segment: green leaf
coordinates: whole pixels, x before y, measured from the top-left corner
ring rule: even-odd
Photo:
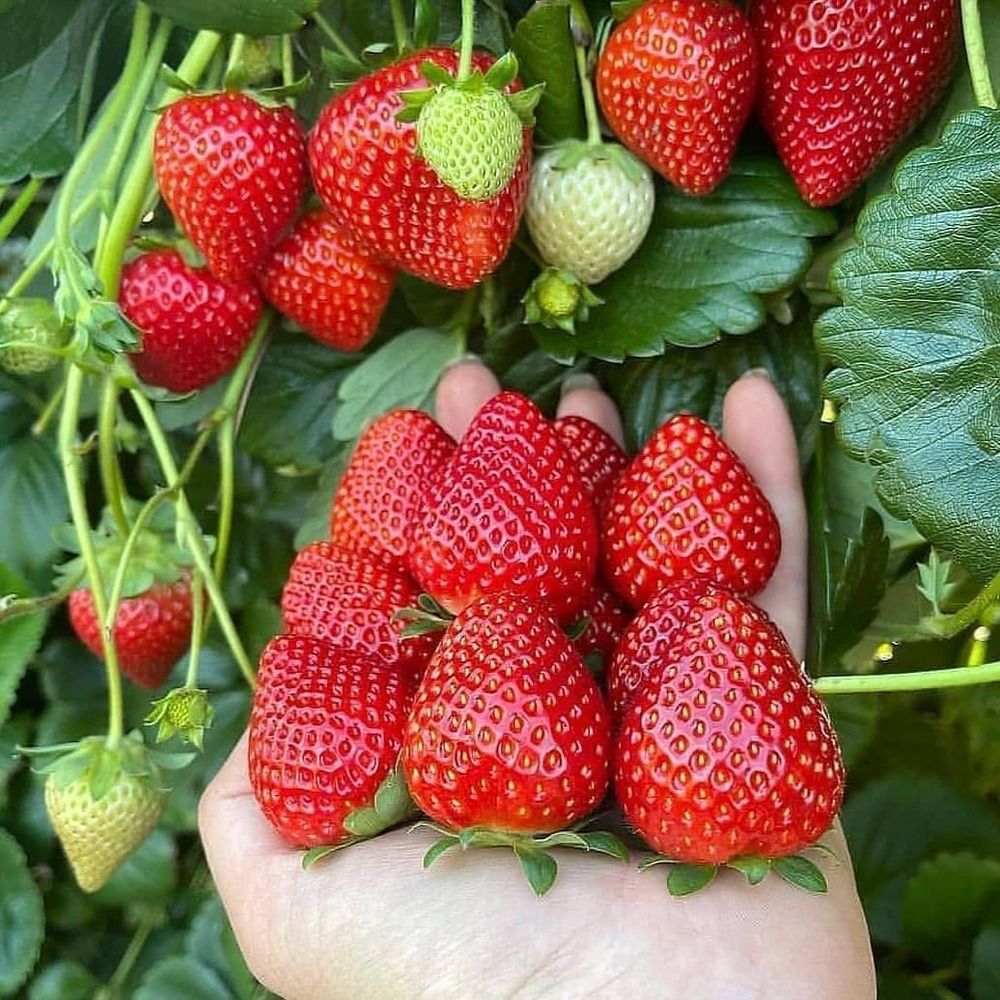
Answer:
[[[54,445],[46,438],[35,437],[29,434],[15,439],[5,446],[0,447],[0,508],[4,513],[3,529],[0,533],[0,558],[16,572],[32,580],[41,577],[47,584],[47,570],[58,551],[52,536],[54,527],[68,517],[68,506],[60,467]]]
[[[545,89],[535,110],[537,140],[548,142],[583,136],[586,129],[575,62],[575,50],[569,26],[569,4],[564,0],[536,5],[518,22],[514,32],[513,49],[519,61],[521,78],[525,88],[545,82]]]
[[[422,867],[426,869],[430,868],[438,858],[449,850],[459,845],[459,840],[457,836],[445,835],[438,840],[425,852],[422,862]]]
[[[758,856],[749,856],[741,858],[735,858],[727,862],[727,867],[731,868],[744,874],[749,884],[753,886],[760,884],[771,870],[771,864],[768,860]]]
[[[7,995],[17,990],[34,968],[45,933],[45,925],[42,897],[31,875],[24,852],[16,840],[4,830],[0,829],[0,995]]]
[[[359,364],[342,382],[338,394],[339,404],[333,418],[333,436],[340,441],[355,439],[370,420],[396,407],[425,408],[429,406],[438,379],[445,366],[461,355],[462,341],[459,336],[430,329],[418,328],[398,335]]]
[[[790,884],[807,891],[824,894],[827,890],[827,880],[817,865],[807,858],[796,855],[774,858],[770,865],[775,872]]]
[[[255,982],[241,954],[219,898],[213,895],[199,909],[191,923],[185,939],[186,950],[193,957],[216,972],[233,987],[232,992],[238,997],[251,996],[255,988]]]
[[[973,943],[970,974],[972,1000],[993,1000],[1000,995],[1000,926],[991,926],[986,928],[977,935]]]
[[[903,898],[901,914],[904,945],[925,957],[934,964],[947,965],[957,957],[959,949],[974,933],[991,906],[1000,899],[1000,862],[965,853],[942,854],[923,862],[909,881]]]
[[[44,967],[32,981],[28,993],[28,1000],[91,1000],[98,991],[99,983],[85,967],[73,961],[58,960]]]
[[[116,4],[100,0],[50,0],[40,5],[31,5],[25,0],[16,0],[0,9],[0,35],[5,41],[0,53],[0,104],[4,109],[4,137],[0,147],[0,184],[15,182],[30,174],[43,177],[62,173],[70,164],[79,139],[79,132],[87,111],[82,94],[89,61],[98,46],[108,16]]]
[[[918,590],[930,603],[935,614],[941,613],[943,607],[957,587],[952,577],[953,563],[941,557],[936,549],[932,548],[929,553],[926,562],[919,563],[917,568],[919,577]]]
[[[606,303],[592,310],[587,321],[578,324],[575,338],[554,330],[535,330],[542,347],[567,361],[577,352],[609,360],[660,354],[666,344],[693,347],[714,343],[724,334],[746,334],[760,327],[767,317],[763,296],[792,288],[806,273],[812,254],[809,238],[829,234],[835,227],[833,216],[805,205],[779,163],[768,158],[743,156],[736,159],[729,177],[713,194],[695,200],[658,183],[655,211],[649,234],[631,261],[594,289]]]
[[[255,37],[293,33],[304,26],[306,16],[319,8],[320,0],[212,0],[211,4],[200,0],[149,0],[149,6],[163,16],[185,27],[197,30],[210,29],[225,34],[243,34]]]
[[[667,879],[667,887],[671,896],[682,897],[690,895],[700,891],[709,885],[715,878],[718,872],[718,866],[707,864],[696,864],[678,863],[670,867]]]
[[[803,314],[787,327],[772,321],[759,331],[742,338],[728,338],[717,345],[697,350],[667,348],[661,357],[631,360],[619,365],[600,365],[597,370],[621,409],[628,449],[635,452],[667,418],[680,411],[695,413],[720,426],[723,396],[733,382],[751,368],[766,368],[789,409],[795,428],[803,461],[811,453],[819,422],[819,367],[810,332],[808,314]]]
[[[521,844],[515,844],[513,848],[523,872],[536,896],[542,898],[552,887],[558,874],[558,865],[554,858],[548,853],[544,851],[531,849]]]
[[[108,883],[92,897],[103,906],[116,907],[133,903],[167,901],[177,885],[176,850],[173,839],[165,830],[157,829],[152,832],[115,872]]]
[[[16,617],[0,624],[0,731],[2,731],[12,706],[18,687],[27,667],[38,648],[45,628],[46,617],[44,613],[35,613]],[[24,581],[0,562],[0,607],[4,597],[10,595],[27,596],[28,591]]]
[[[840,406],[838,433],[848,453],[874,465],[876,490],[887,508],[898,517],[911,519],[928,540],[952,552],[967,570],[984,580],[1000,569],[1000,528],[995,499],[1000,492],[1000,472],[995,459],[1000,446],[1000,414],[997,409],[994,375],[997,363],[995,312],[1000,295],[1000,274],[994,263],[1000,250],[1000,176],[994,167],[1000,152],[1000,113],[981,109],[960,114],[947,128],[939,144],[916,151],[905,159],[894,178],[892,192],[870,203],[857,221],[856,246],[843,254],[832,270],[831,282],[844,304],[827,312],[816,325],[818,344],[837,366],[827,380],[827,391]]]
[[[290,465],[303,469],[315,468],[332,456],[336,445],[329,433],[338,391],[344,377],[360,360],[360,356],[341,353],[302,337],[291,340],[275,340],[269,349],[262,363],[250,395],[239,438],[240,447],[252,456],[273,466]]]
[[[218,1000],[236,996],[227,986],[224,981],[215,971],[192,956],[184,955],[165,958],[153,965],[143,978],[141,984],[132,995],[135,1000]]]

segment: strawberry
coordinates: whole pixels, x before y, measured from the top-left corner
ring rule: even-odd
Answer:
[[[324,107],[310,135],[309,154],[315,188],[331,215],[369,249],[402,270],[434,283],[456,289],[474,286],[499,267],[515,237],[527,191],[531,160],[531,130],[523,129],[521,153],[511,181],[497,194],[483,201],[467,201],[446,185],[416,152],[417,130],[413,123],[396,119],[405,106],[401,93],[429,86],[421,68],[426,61],[454,74],[458,66],[458,52],[438,46],[412,54],[365,77],[334,98]],[[481,52],[473,54],[473,69],[488,71],[494,60]],[[520,85],[515,81],[508,90],[517,91]]]
[[[330,522],[330,537],[334,544],[381,559],[400,570],[405,570],[406,534],[422,500],[424,491],[454,451],[455,442],[430,416],[418,410],[394,410],[375,420],[360,437],[333,499]]]
[[[258,276],[261,290],[269,302],[318,341],[341,351],[358,351],[372,338],[393,289],[395,272],[361,247],[322,210],[303,216],[288,235],[277,245]]]
[[[547,604],[561,621],[573,620],[590,595],[597,555],[596,518],[588,495],[550,424],[529,399],[509,390],[493,397],[476,414],[456,451],[426,492],[409,536],[409,566],[420,585],[449,612],[456,613],[485,594],[510,591]]]
[[[620,718],[634,694],[652,674],[656,674],[668,660],[675,645],[677,632],[690,617],[695,601],[704,595],[714,595],[719,590],[705,580],[689,579],[668,585],[644,606],[621,633],[607,672],[607,692],[614,717]]]
[[[753,106],[758,70],[756,48],[746,13],[726,0],[654,0],[639,7],[613,31],[597,62],[596,81],[599,104],[612,130],[624,145],[682,191],[692,195],[708,194],[726,177],[739,136]]]
[[[155,689],[162,685],[174,664],[186,651],[190,642],[192,619],[192,597],[189,579],[185,576],[171,583],[157,581],[142,592],[121,600],[115,620],[113,632],[120,670],[133,682],[148,689]],[[95,656],[102,657],[101,626],[96,614],[92,591],[82,586],[72,591],[69,598],[69,616],[74,632]]]
[[[654,204],[654,191],[651,173],[647,167],[617,144],[588,145],[582,142],[572,142],[548,150],[534,164],[525,213],[525,220],[531,237],[547,264],[570,271],[586,284],[598,283],[629,260],[642,242],[651,224]]]
[[[132,734],[116,747],[109,747],[102,738],[85,739],[78,749],[62,757],[51,768],[44,787],[45,807],[54,830],[62,845],[80,888],[87,892],[94,892],[101,888],[121,864],[145,839],[156,826],[166,798],[140,738]]]
[[[626,817],[653,849],[678,862],[711,866],[733,863],[754,882],[766,875],[768,861],[782,858],[815,843],[832,823],[843,797],[844,771],[836,736],[825,708],[780,632],[763,612],[749,602],[712,587],[693,601],[687,616],[626,709],[616,744],[615,790]]]
[[[543,894],[555,878],[555,863],[543,853],[546,847],[562,844],[622,854],[576,834],[538,839],[535,835],[558,830],[589,814],[603,800],[609,777],[610,724],[603,697],[565,634],[542,608],[519,595],[492,594],[469,606],[449,627],[431,661],[415,697],[405,735],[401,763],[413,800],[446,834],[425,860],[425,865],[443,850],[455,846],[513,846],[537,894]],[[540,879],[534,869],[547,868]]]
[[[754,594],[764,587],[777,565],[781,545],[779,524],[769,503],[744,466],[709,424],[692,415],[680,414],[662,425],[619,477],[603,511],[603,567],[607,581],[637,609],[667,584],[690,577],[705,578],[741,594]]]
[[[395,771],[407,715],[406,680],[400,672],[364,654],[340,649],[316,637],[281,635],[271,640],[262,654],[249,727],[249,774],[253,792],[267,820],[290,845],[301,847],[336,845],[371,835],[409,815],[410,801]]]
[[[206,259],[209,269],[220,280],[230,282],[250,279],[294,217],[306,190],[307,168],[304,132],[294,112],[288,107],[266,107],[246,94],[233,92],[183,96],[164,110],[155,130],[154,165],[157,184],[174,217]]]
[[[420,591],[409,578],[363,555],[320,540],[304,547],[292,563],[282,595],[281,604],[286,632],[321,638],[340,648],[350,650],[381,661],[411,675],[421,673],[434,649],[435,639],[429,634],[402,639],[402,623],[392,618],[397,610],[415,605]]]
[[[255,286],[249,280],[223,284],[206,269],[190,267],[175,250],[158,250],[140,255],[123,268],[119,297],[122,313],[142,334],[142,351],[131,356],[136,372],[143,381],[179,393],[196,391],[210,384],[234,368],[252,336],[262,308],[261,298]]]
[[[570,415],[556,419],[553,425],[572,464],[597,509],[601,508],[617,477],[629,464],[628,457],[615,440],[596,424],[582,416]]]
[[[48,371],[59,362],[58,350],[64,347],[68,339],[67,327],[59,318],[53,305],[45,299],[14,299],[7,302],[4,310],[0,315],[0,368],[9,373],[23,376],[39,374]]]
[[[598,666],[602,667],[610,662],[617,646],[631,619],[630,609],[599,580],[594,586],[591,598],[584,610],[589,622],[582,635],[573,642],[588,664],[594,661],[591,659],[599,655]]]
[[[959,28],[957,5],[951,0],[886,0],[876,3],[822,1],[805,4],[792,0],[759,0],[751,6],[751,18],[761,57],[760,118],[803,197],[814,206],[830,206],[847,196],[922,118],[941,94],[950,76]]]

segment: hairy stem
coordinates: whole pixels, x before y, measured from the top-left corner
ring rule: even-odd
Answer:
[[[468,78],[471,72],[474,39],[475,21],[475,0],[462,0],[461,10],[462,14],[461,44],[458,70],[456,80],[460,82]]]
[[[83,582],[84,574],[82,573],[70,580],[59,589],[48,594],[31,598],[21,598],[12,600],[6,603],[0,598],[0,623],[23,615],[35,613],[57,606],[65,601],[73,591]]]
[[[843,694],[866,693],[883,693],[913,691],[949,688],[991,683],[1000,681],[1000,660],[973,667],[954,667],[934,670],[878,675],[852,675],[820,677],[814,684],[816,692],[825,697]]]
[[[103,382],[98,421],[98,436],[99,466],[103,491],[118,533],[123,537],[129,533],[129,525],[124,505],[121,472],[117,458],[116,422],[117,416],[118,390],[111,375],[105,375]]]
[[[281,42],[281,52],[282,82],[285,87],[289,87],[295,82],[294,53],[293,41],[291,35],[283,35]],[[289,102],[294,108],[294,98],[289,98]]]
[[[584,106],[587,126],[587,143],[591,146],[600,146],[602,141],[599,115],[597,111],[593,88],[588,71],[586,51],[583,46],[576,44],[575,48],[577,69]]]
[[[33,202],[43,184],[43,178],[31,178],[9,208],[0,219],[0,243],[8,237]]]
[[[184,686],[192,689],[197,687],[200,655],[206,629],[204,598],[204,590],[200,574],[195,574],[192,584],[192,598],[193,614],[189,657]]]
[[[961,12],[965,45],[971,80],[975,99],[980,106],[996,109],[998,105],[991,80],[980,15],[978,0],[961,0]]]

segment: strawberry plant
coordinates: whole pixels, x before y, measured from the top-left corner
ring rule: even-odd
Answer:
[[[263,996],[243,954],[245,914],[224,911],[198,833],[198,799],[249,726],[246,784],[262,834],[281,837],[282,886],[353,870],[376,879],[391,865],[364,866],[402,823],[434,827],[422,877],[442,895],[490,870],[479,848],[505,848],[543,901],[522,924],[542,936],[546,910],[588,870],[633,902],[649,882],[678,896],[741,891],[753,902],[782,879],[820,895],[843,858],[814,848],[840,816],[885,998],[1000,996],[1000,413],[995,402],[1000,284],[1000,10],[971,0],[674,0],[215,0],[16,0],[0,5],[0,875],[0,997]],[[749,370],[766,371],[790,415],[806,502],[775,494],[766,468],[745,461],[722,427],[734,384]],[[787,586],[788,523],[808,521],[808,641],[766,615],[768,586]],[[456,426],[437,391],[472,353],[484,361],[478,412]],[[621,415],[599,425],[556,404],[603,387]],[[780,446],[761,416],[757,450]]]

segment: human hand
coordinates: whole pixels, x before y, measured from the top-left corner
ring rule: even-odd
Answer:
[[[735,873],[723,871],[707,892],[682,899],[669,897],[657,868],[644,873],[605,858],[561,850],[558,881],[542,902],[533,897],[508,852],[480,850],[445,854],[428,872],[421,869],[421,857],[435,837],[427,832],[398,830],[358,844],[309,871],[266,822],[255,803],[248,779],[245,736],[203,796],[199,819],[208,862],[248,965],[265,985],[288,1000],[435,998],[643,998],[864,1000],[875,995],[870,947],[843,835],[836,829],[824,839],[835,855],[816,858],[828,878],[829,893],[816,897],[772,877],[752,889]],[[771,583],[756,599],[784,631],[797,657],[803,654],[806,629],[806,519],[795,440],[783,404],[768,378],[750,374],[731,387],[724,404],[723,434],[769,497],[782,526],[782,556]],[[463,363],[446,372],[438,391],[437,412],[441,424],[458,439],[480,405],[500,388],[491,373],[478,363]],[[558,415],[573,413],[593,419],[621,442],[621,423],[609,397],[586,385],[563,394]]]

